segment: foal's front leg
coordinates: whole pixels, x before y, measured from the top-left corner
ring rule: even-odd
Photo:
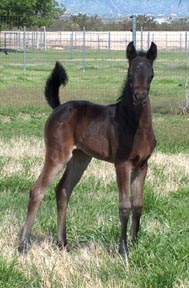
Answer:
[[[147,163],[144,164],[144,165],[135,172],[133,172],[133,174],[131,178],[131,184],[132,204],[132,217],[131,234],[131,238],[133,242],[135,242],[137,238],[137,236],[139,229],[140,223],[140,219],[142,214],[143,204],[143,194],[145,178],[147,173]]]
[[[130,194],[130,184],[131,172],[131,168],[130,164],[126,162],[126,163],[115,164],[116,171],[117,181],[119,192],[119,214],[121,225],[121,233],[119,249],[119,253],[125,255],[123,254],[128,254],[127,237],[127,226],[130,214],[131,209]]]

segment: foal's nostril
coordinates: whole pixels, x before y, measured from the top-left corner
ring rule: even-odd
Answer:
[[[135,93],[135,98],[137,102],[141,102],[146,98],[147,94],[145,92],[143,93]]]

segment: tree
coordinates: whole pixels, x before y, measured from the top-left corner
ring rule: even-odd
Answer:
[[[98,28],[102,26],[102,22],[100,18],[97,15],[93,16],[87,16],[89,15],[79,13],[78,15],[71,15],[70,20],[70,21],[72,24],[72,29],[77,30],[82,30],[84,26],[88,30],[95,31],[100,29]]]
[[[28,27],[33,27],[50,26],[53,20],[61,16],[65,13],[65,7],[54,0],[1,0],[0,5],[0,16],[7,17],[7,24],[11,26],[22,26],[26,25]],[[15,19],[19,19],[19,24]]]

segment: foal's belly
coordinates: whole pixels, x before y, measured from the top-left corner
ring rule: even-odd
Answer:
[[[84,121],[77,126],[77,128],[75,140],[75,144],[76,146],[87,154],[98,159],[104,160],[106,161],[113,162],[113,159],[112,142],[115,147],[117,140],[115,136],[115,128],[108,117],[102,117],[104,118],[98,117],[96,115],[96,119],[92,119],[90,122]]]
[[[81,141],[76,144],[77,148],[81,150],[92,157],[102,160],[110,162],[113,162],[113,157],[108,140],[102,136],[98,138],[89,139],[91,138],[85,138],[84,141]]]

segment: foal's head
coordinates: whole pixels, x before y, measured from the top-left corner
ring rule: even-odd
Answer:
[[[128,83],[130,92],[132,96],[132,101],[135,106],[144,106],[146,102],[148,95],[150,87],[150,84],[152,80],[153,76],[153,62],[157,56],[157,46],[152,42],[150,47],[148,51],[146,53],[144,52],[137,52],[134,46],[133,42],[130,42],[127,47],[127,49],[126,54],[129,62],[128,75]]]

